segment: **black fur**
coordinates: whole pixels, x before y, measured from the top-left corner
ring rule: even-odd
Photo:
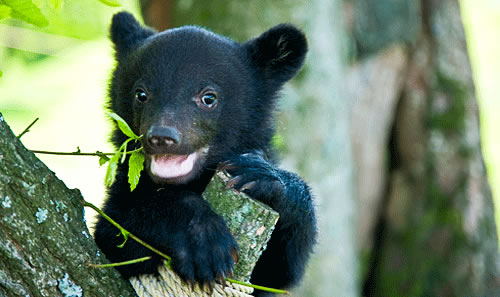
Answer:
[[[296,175],[280,169],[266,157],[274,154],[270,144],[274,129],[272,117],[277,94],[284,83],[295,75],[302,65],[307,49],[306,37],[292,25],[279,25],[250,41],[240,44],[201,28],[189,26],[157,33],[141,26],[130,14],[122,12],[114,16],[111,27],[111,38],[115,46],[117,63],[110,86],[110,109],[125,119],[137,134],[147,135],[142,141],[146,158],[145,169],[135,190],[131,193],[127,180],[128,163],[120,164],[116,182],[110,187],[104,211],[131,232],[172,257],[174,270],[187,282],[211,285],[217,279],[231,274],[238,248],[221,217],[214,213],[200,196],[217,168],[225,170],[234,176],[229,185],[267,204],[280,213],[280,218],[267,248],[253,272],[251,281],[256,284],[287,289],[300,281],[316,239],[316,221],[310,188]],[[123,248],[118,248],[124,239],[115,235],[119,232],[101,217],[96,226],[95,238],[98,245],[113,263],[151,255],[154,261],[119,267],[119,271],[126,277],[155,272],[161,259],[130,239]],[[189,155],[196,151],[199,157],[189,174],[167,179],[154,173],[152,167],[154,155]],[[112,139],[115,146],[119,146],[126,138],[116,127]],[[217,100],[212,106],[202,103],[207,93],[214,94]],[[255,296],[265,296],[262,291]]]

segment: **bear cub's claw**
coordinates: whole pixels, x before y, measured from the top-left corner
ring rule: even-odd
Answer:
[[[225,171],[233,177],[226,184],[226,188],[235,190],[247,194],[252,198],[263,202],[272,206],[272,199],[282,197],[284,193],[284,186],[279,175],[279,170],[275,169],[273,165],[265,159],[262,153],[256,152],[242,154],[221,163],[217,169]]]

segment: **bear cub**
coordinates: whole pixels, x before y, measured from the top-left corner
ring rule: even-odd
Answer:
[[[113,17],[110,34],[115,49],[116,67],[112,75],[109,92],[110,97],[109,108],[126,120],[137,135],[143,135],[141,142],[145,156],[145,167],[136,189],[131,192],[127,180],[128,162],[119,165],[116,181],[109,189],[103,211],[128,230],[161,251],[172,257],[172,267],[185,282],[211,286],[214,281],[231,275],[233,265],[237,258],[238,247],[222,218],[214,213],[201,194],[217,169],[226,171],[233,177],[227,185],[270,206],[281,215],[266,249],[259,260],[251,277],[251,283],[276,288],[290,288],[300,281],[316,240],[316,220],[312,194],[307,184],[295,174],[279,169],[275,159],[271,142],[274,132],[273,115],[279,91],[284,83],[293,77],[302,66],[307,50],[307,43],[304,34],[292,25],[281,24],[244,43],[238,43],[199,27],[187,26],[158,33],[139,24],[131,14],[122,11]],[[111,262],[119,262],[152,255],[152,260],[117,268],[124,277],[155,273],[163,259],[130,239],[121,249],[117,247],[124,239],[116,236],[117,229],[100,217],[96,226],[95,241]],[[113,144],[118,147],[128,138],[115,127],[112,137]],[[268,296],[263,292],[257,291],[256,296]]]

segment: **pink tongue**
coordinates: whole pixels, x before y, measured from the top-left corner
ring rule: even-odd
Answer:
[[[153,156],[151,164],[151,172],[155,175],[161,178],[173,178],[183,176],[189,173],[193,168],[197,156],[196,152],[189,155],[157,155]]]
[[[186,155],[157,155],[155,159],[157,161],[155,162],[161,163],[167,165],[167,164],[171,164],[180,163],[187,159],[188,156]]]

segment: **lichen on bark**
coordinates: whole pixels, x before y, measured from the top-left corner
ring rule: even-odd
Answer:
[[[81,193],[77,190],[70,190],[39,160],[18,141],[0,115],[0,296],[66,296],[69,289],[81,290],[85,296],[134,296],[133,290],[114,269],[90,269],[87,264],[107,262],[105,257],[99,252],[84,221]],[[75,284],[69,287],[63,284]]]
[[[214,211],[223,217],[230,230],[235,237],[239,247],[239,259],[234,269],[233,274],[235,279],[243,281],[249,281],[254,267],[258,259],[264,250],[279,217],[278,213],[273,210],[268,206],[264,204],[252,199],[243,193],[237,192],[231,189],[224,189],[228,178],[223,172],[218,172],[211,181],[204,193],[204,197],[209,203]]]

